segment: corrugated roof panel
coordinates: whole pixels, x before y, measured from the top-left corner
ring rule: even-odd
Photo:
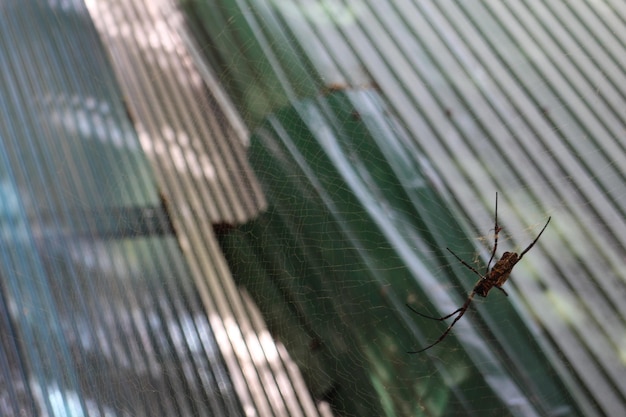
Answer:
[[[185,29],[182,15],[166,0],[144,4],[112,1],[89,1],[91,12],[112,58],[118,78],[124,89],[126,105],[137,127],[143,147],[157,168],[162,183],[174,181],[184,194],[193,195],[185,200],[199,200],[193,210],[206,211],[213,223],[235,223],[245,221],[264,207],[264,198],[254,177],[247,166],[244,144],[247,140],[245,129],[233,111],[221,110],[229,105],[223,96],[216,95],[207,89],[203,76],[213,77],[210,73],[201,74],[196,68],[182,36]],[[218,90],[214,81],[210,80],[214,90]]]
[[[482,82],[465,94],[473,116],[468,124],[457,123],[458,129],[454,133],[471,146],[469,152],[462,152],[450,139],[450,133],[439,135],[440,140],[450,144],[447,152],[460,168],[458,172],[469,178],[462,183],[448,182],[452,188],[467,183],[490,184],[492,189],[518,189],[512,207],[535,216],[539,202],[530,198],[530,192],[541,195],[541,201],[553,207],[556,224],[570,248],[569,256],[563,245],[553,244],[547,248],[553,259],[542,263],[536,280],[514,280],[534,310],[543,312],[537,319],[559,336],[559,348],[569,356],[572,366],[587,378],[586,384],[610,415],[623,407],[623,387],[618,389],[621,370],[610,365],[620,360],[610,350],[611,328],[621,327],[618,313],[610,311],[615,291],[603,293],[603,278],[615,274],[609,263],[597,265],[602,256],[597,250],[610,255],[614,249],[599,241],[583,249],[583,242],[590,242],[581,229],[597,223],[599,213],[605,223],[617,226],[623,224],[623,218],[606,199],[611,190],[602,184],[602,178],[620,178],[619,160],[623,158],[620,141],[600,126],[619,109],[602,109],[602,104],[593,93],[594,87],[601,91],[603,84],[597,81],[591,87],[580,70],[576,70],[568,51],[549,51],[549,38],[536,29],[520,27],[517,21],[526,11],[486,10],[476,7],[466,12],[483,33],[467,28],[468,16],[458,15],[454,27],[465,33],[457,38],[459,42],[468,41],[468,49],[485,42],[481,56],[473,57],[473,64],[484,61]],[[570,321],[558,310],[568,305],[572,308],[587,310],[587,314],[575,315],[579,319]],[[449,175],[451,165],[433,155],[433,161],[445,177]],[[511,236],[521,235],[523,226],[504,224]],[[451,78],[452,84],[463,98],[462,79]],[[576,76],[572,83],[559,68],[563,66]],[[420,140],[420,145],[429,155],[432,141]],[[407,122],[415,115],[408,109],[401,109]],[[576,264],[587,265],[582,268],[566,261],[573,255],[578,257]],[[587,61],[599,74],[603,71],[592,61]],[[486,164],[487,170],[474,170],[478,163]],[[564,321],[570,325],[570,332],[561,331]],[[438,59],[445,49],[437,49],[433,56]],[[612,160],[602,158],[602,153],[612,155]],[[514,51],[528,52],[527,59]],[[550,27],[558,27],[558,21],[552,21]],[[603,271],[596,278],[591,271]],[[595,330],[605,326],[604,334]],[[601,367],[589,365],[597,360]],[[572,242],[579,242],[578,248],[572,247]],[[600,167],[605,173],[593,172]],[[452,123],[458,113],[454,109]],[[594,142],[596,137],[604,143]]]
[[[326,101],[306,100],[272,115],[252,139],[251,158],[273,201],[268,214],[244,227],[238,236],[223,239],[236,274],[253,292],[276,335],[295,351],[315,394],[325,394],[329,378],[333,385],[333,403],[343,415],[413,415],[418,407],[426,414],[466,415],[475,412],[480,397],[480,408],[495,408],[519,415],[548,414],[564,408],[574,415],[561,385],[552,377],[550,362],[535,353],[534,341],[514,333],[523,325],[511,307],[508,312],[496,306],[498,318],[508,321],[507,329],[491,336],[505,339],[510,349],[505,355],[461,321],[455,335],[476,349],[477,363],[490,363],[490,367],[474,366],[452,347],[448,360],[463,365],[463,378],[455,377],[456,371],[407,355],[406,351],[438,335],[417,328],[414,317],[404,304],[421,301],[456,308],[447,291],[418,288],[412,276],[444,286],[463,286],[463,266],[456,274],[443,272],[453,259],[443,248],[450,244],[459,226],[431,187],[431,177],[423,174],[419,154],[408,143],[393,119],[385,116],[385,107],[373,92],[352,92],[331,94]],[[443,389],[448,394],[438,402],[431,403],[432,393]],[[518,382],[539,377],[532,387]],[[305,330],[308,336],[301,340],[296,325]],[[446,381],[455,380],[454,389],[447,390]],[[425,380],[414,376],[426,374],[431,376]],[[441,374],[432,374],[434,365]],[[482,304],[478,309],[495,307]],[[415,390],[425,393],[416,397]],[[320,381],[319,372],[327,378]]]
[[[266,204],[259,185],[247,162],[246,153],[247,132],[210,70],[199,60],[197,47],[191,42],[183,17],[170,1],[131,2],[94,0],[89,3],[90,11],[112,58],[115,71],[125,94],[127,107],[138,131],[143,149],[150,159],[179,242],[195,280],[195,287],[208,313],[222,354],[245,412],[251,415],[296,415],[309,416],[328,415],[327,406],[314,403],[287,353],[271,339],[258,311],[235,285],[215,239],[214,228],[222,229],[247,220],[264,210]]]
[[[204,28],[213,36],[214,50],[226,58],[218,69],[245,114],[254,115],[255,122],[264,116],[248,105],[255,91],[263,91],[264,76],[274,72],[289,75],[294,63],[278,59],[275,51],[286,49],[297,51],[300,61],[314,68],[308,73],[279,78],[281,91],[296,91],[301,79],[319,80],[317,90],[375,85],[409,132],[412,140],[441,178],[441,192],[468,222],[468,237],[483,236],[493,224],[493,194],[499,190],[501,220],[506,239],[500,245],[516,249],[532,239],[549,214],[553,221],[530,257],[518,266],[509,284],[511,299],[531,327],[539,330],[537,338],[567,381],[579,380],[571,388],[588,413],[615,415],[626,411],[626,372],[621,355],[626,313],[621,299],[626,291],[624,268],[626,226],[624,169],[625,81],[626,14],[622,3],[582,1],[562,2],[429,2],[405,0],[354,2],[330,2],[318,1],[276,2],[254,0],[237,2],[207,1],[200,4],[208,12],[220,8],[227,18]],[[239,39],[256,53],[249,62],[246,48],[220,49],[219,38],[245,32],[245,26],[257,28],[251,37]],[[229,61],[258,63],[259,73],[243,73]],[[266,108],[266,117],[279,110],[285,102],[277,101]],[[503,329],[507,323],[494,321],[493,325]]]
[[[135,416],[172,415],[329,415],[312,401],[285,350],[270,339],[258,312],[234,285],[213,234],[213,223],[243,222],[263,209],[265,202],[245,159],[245,131],[216,89],[209,96],[178,40],[145,37],[141,29],[159,27],[164,22],[144,21],[136,28],[134,40],[153,42],[178,56],[159,55],[148,48],[144,63],[163,63],[172,71],[163,76],[134,64],[133,102],[122,103],[120,90],[87,10],[81,2],[5,1],[0,16],[0,138],[3,145],[0,151],[0,270],[0,334],[0,414],[53,416],[96,415]],[[129,42],[113,53],[137,53],[137,45]],[[140,141],[129,119],[142,125],[138,130],[152,141]],[[142,75],[152,81],[147,95],[139,95],[139,87],[147,87]],[[147,146],[154,158],[152,168],[142,146]],[[174,23],[180,23],[173,9],[165,9]],[[135,23],[143,18],[134,8],[131,21]]]
[[[104,415],[127,416],[170,415],[244,415],[210,325],[158,194],[152,173],[134,131],[126,117],[118,89],[86,9],[79,2],[4,1],[0,18],[0,139],[1,227],[0,264],[0,311],[2,327],[2,398],[0,412],[3,416],[71,416]]]

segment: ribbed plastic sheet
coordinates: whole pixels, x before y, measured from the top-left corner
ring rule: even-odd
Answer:
[[[198,47],[190,37],[186,22],[175,3],[165,0],[131,2],[106,0],[87,3],[119,81],[128,111],[137,130],[142,148],[151,164],[186,261],[190,267],[198,294],[204,304],[237,394],[246,413],[260,416],[287,415],[317,416],[327,412],[327,407],[316,405],[304,384],[297,368],[281,345],[274,342],[252,300],[240,292],[233,280],[214,236],[214,228],[227,229],[257,216],[266,206],[265,198],[247,160],[247,129],[223,92],[210,68],[204,64]]]
[[[452,311],[461,304],[447,288],[462,287],[473,279],[444,247],[471,250],[471,243],[458,238],[459,223],[432,185],[436,178],[407,138],[374,91],[347,91],[300,102],[271,116],[252,136],[251,159],[273,202],[266,214],[222,238],[236,277],[248,287],[264,313],[273,332],[293,351],[314,394],[328,396],[341,415],[365,416],[472,415],[478,410],[490,410],[496,415],[579,415],[566,387],[532,338],[526,336],[526,325],[510,304],[493,294],[491,303],[478,302],[446,341],[431,355],[410,355],[406,352],[433,340],[444,330],[422,324],[406,306],[407,301],[426,310],[442,304]],[[471,351],[472,361],[451,339],[457,339]],[[495,320],[507,322],[506,330],[492,325]],[[415,275],[431,286],[416,285]]]
[[[434,184],[466,224],[467,239],[487,236],[493,225],[495,192],[500,192],[499,211],[507,248],[523,248],[550,215],[553,220],[533,252],[516,270],[508,284],[512,301],[536,338],[568,384],[580,406],[589,414],[620,415],[626,411],[626,371],[622,354],[626,327],[624,260],[626,256],[625,143],[623,138],[626,125],[626,7],[622,1],[597,1],[545,2],[539,0],[500,2],[464,1],[308,1],[279,2],[263,0],[185,2],[200,20],[214,48],[207,51],[241,111],[256,125],[305,97],[315,97],[319,92],[366,88],[376,89],[408,131],[411,139],[441,181]],[[481,253],[489,253],[487,237]],[[507,323],[494,320],[493,325],[505,327]],[[254,91],[268,91],[262,98]]]
[[[198,175],[215,174],[206,189],[194,191],[207,202],[209,188],[214,202],[223,201],[202,213],[187,211],[184,226],[198,229],[196,236],[179,235],[181,207],[185,207],[185,196],[165,194],[159,183],[160,177],[137,135],[143,131],[131,123],[133,109],[126,105],[110,61],[85,5],[78,1],[5,1],[0,6],[0,318],[0,415],[4,416],[159,416],[318,415],[309,396],[287,404],[279,390],[289,391],[299,378],[284,351],[267,337],[257,311],[229,281],[229,274],[216,246],[211,246],[212,221],[233,222],[247,218],[264,206],[262,198],[237,162],[243,161],[243,143],[207,153],[224,165]],[[246,318],[242,328],[233,314],[220,315],[211,303],[222,303]],[[167,122],[176,123],[189,109],[178,101],[177,114]],[[226,116],[212,125],[236,131]],[[241,136],[217,130],[237,143]],[[191,176],[188,164],[175,167]],[[217,106],[204,108],[217,116]],[[199,232],[206,231],[207,237],[197,241]],[[152,75],[154,83],[165,79]],[[237,174],[230,176],[226,164]],[[172,97],[181,92],[170,89]],[[283,379],[273,376],[276,369]]]

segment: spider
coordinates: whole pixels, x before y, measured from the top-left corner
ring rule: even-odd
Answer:
[[[407,352],[410,354],[414,354],[422,352],[438,344],[448,335],[452,328],[461,318],[467,310],[476,294],[482,297],[486,297],[491,289],[495,287],[507,296],[507,292],[501,287],[507,280],[513,268],[531,248],[535,245],[550,222],[551,218],[550,216],[537,237],[519,255],[514,252],[504,252],[500,259],[490,268],[491,263],[493,260],[497,249],[499,232],[503,229],[498,225],[497,214],[497,207],[498,195],[496,192],[495,213],[495,231],[494,246],[484,274],[480,274],[477,270],[459,257],[451,249],[446,248],[456,259],[480,278],[473,288],[467,299],[462,306],[450,314],[439,318],[426,315],[417,311],[407,304],[407,307],[419,316],[433,320],[442,321],[458,314],[449,326],[444,332],[435,342],[420,350]]]

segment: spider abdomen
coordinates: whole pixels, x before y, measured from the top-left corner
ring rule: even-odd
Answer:
[[[485,278],[479,281],[474,288],[474,292],[482,297],[486,297],[491,289],[494,287],[500,288],[506,281],[508,279],[512,269],[518,260],[518,254],[513,252],[504,252],[501,258],[496,263],[485,277]]]

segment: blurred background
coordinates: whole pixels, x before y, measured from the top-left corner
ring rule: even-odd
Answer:
[[[518,2],[385,0],[4,0],[0,10],[0,416],[616,416],[626,414],[626,170],[626,6],[619,1]],[[495,242],[495,193],[500,231],[496,260],[506,251],[523,251],[552,217],[541,239],[515,268],[504,289],[476,299],[445,340],[423,353],[408,354],[434,343],[450,323],[424,319],[407,307],[434,317],[445,316],[461,306],[478,278],[445,249],[450,248],[482,274]]]

